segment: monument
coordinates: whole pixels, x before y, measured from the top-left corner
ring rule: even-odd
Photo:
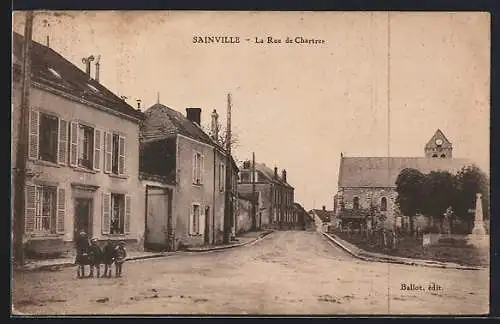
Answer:
[[[474,212],[475,213],[474,226],[472,232],[468,237],[468,241],[472,244],[476,246],[485,246],[489,244],[489,236],[488,236],[484,225],[483,216],[481,194],[477,192],[476,197],[476,204]]]

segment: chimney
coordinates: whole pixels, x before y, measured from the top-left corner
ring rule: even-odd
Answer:
[[[196,124],[199,126],[201,125],[201,108],[186,108],[186,115],[187,119]]]
[[[95,79],[98,83],[99,82],[100,74],[100,61],[101,55],[98,55],[95,65]]]
[[[219,132],[219,124],[218,120],[219,116],[216,110],[217,109],[214,109],[211,116],[212,118],[211,126],[211,130],[212,136],[214,140],[218,140]]]
[[[322,207],[323,212],[324,211],[326,211],[326,207],[324,204]]]
[[[283,169],[282,172],[282,180],[286,182],[287,180],[287,174],[285,169]]]
[[[276,166],[274,169],[274,178],[277,179],[278,177],[278,169]]]
[[[86,73],[90,78],[91,70],[91,62],[95,59],[93,55],[88,56],[90,57],[86,57],[82,58],[82,61],[85,65],[86,63]]]

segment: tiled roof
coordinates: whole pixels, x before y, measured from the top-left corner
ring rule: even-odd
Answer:
[[[116,111],[138,119],[144,118],[143,113],[135,109],[101,84],[87,75],[86,73],[52,49],[32,40],[31,49],[31,73],[33,81],[80,98],[93,103],[98,104]],[[13,32],[12,46],[14,69],[16,71],[20,71],[20,64],[24,39],[23,35]]]
[[[338,187],[396,187],[395,183],[400,171],[406,168],[413,168],[425,173],[432,171],[447,171],[454,174],[464,166],[472,163],[465,159],[434,158],[416,157],[341,157]]]
[[[312,212],[318,216],[323,222],[328,222],[333,218],[334,214],[334,212],[332,211],[320,209],[312,209],[311,212]]]
[[[291,188],[293,188],[290,184],[285,181],[279,176],[276,179],[274,176],[274,170],[267,166],[263,163],[257,163],[256,161],[255,165],[255,169],[257,170],[267,178],[271,181],[285,186]]]
[[[144,141],[153,141],[168,138],[180,134],[190,138],[218,148],[225,153],[225,149],[217,143],[196,124],[191,121],[181,113],[167,106],[157,103],[147,109],[144,113],[146,117],[141,126],[140,139]],[[232,164],[236,171],[238,170],[237,164],[231,155]]]
[[[435,146],[435,140],[439,138],[443,140],[443,142],[442,147],[447,148],[451,148],[452,144],[446,137],[443,132],[439,129],[437,129],[437,130],[435,133],[427,143],[425,146],[426,148]]]
[[[223,150],[216,142],[197,125],[189,120],[181,113],[173,109],[161,104],[155,104],[145,111],[146,118],[141,127],[141,139],[146,140],[154,140],[166,138],[177,134],[181,134],[188,137],[210,145],[216,146]]]

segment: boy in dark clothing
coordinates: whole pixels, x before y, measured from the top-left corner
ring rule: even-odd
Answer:
[[[90,275],[88,276],[93,277],[94,275],[94,267],[96,270],[98,279],[100,276],[100,266],[102,259],[102,252],[100,248],[97,244],[97,240],[96,238],[92,238],[90,248],[89,246]]]
[[[111,265],[113,264],[114,260],[114,248],[115,248],[111,240],[108,240],[105,245],[102,252],[102,263],[104,263],[104,272],[103,277],[111,277]]]
[[[75,263],[78,267],[77,270],[77,274],[78,278],[85,278],[85,265],[88,264],[88,256],[89,244],[88,237],[85,231],[81,230],[76,240],[76,256]]]
[[[127,255],[125,247],[125,243],[122,241],[115,247],[114,251],[115,265],[115,273],[116,277],[120,277],[122,273],[122,267],[124,262]]]

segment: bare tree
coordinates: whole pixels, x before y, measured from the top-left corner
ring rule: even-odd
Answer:
[[[227,138],[227,131],[226,126],[223,126],[219,120],[218,125],[218,129],[219,129],[217,138],[215,139],[218,144],[225,148],[226,148]],[[239,146],[239,137],[237,133],[236,134],[233,128],[231,131],[231,151]],[[202,128],[209,136],[213,138],[213,134],[210,126],[204,125],[206,126],[202,126]]]

